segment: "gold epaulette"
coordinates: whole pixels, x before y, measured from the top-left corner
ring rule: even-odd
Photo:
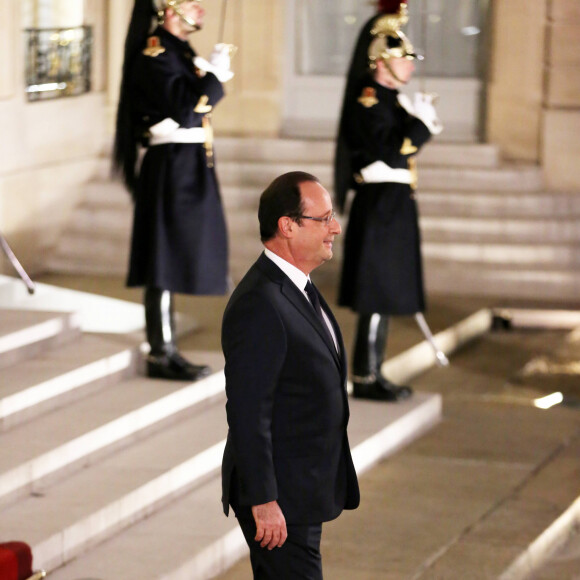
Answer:
[[[157,36],[150,36],[147,41],[147,47],[142,51],[144,55],[148,56],[155,57],[165,52],[166,49],[161,45],[160,38]]]
[[[376,90],[371,87],[364,87],[361,95],[358,99],[358,102],[362,104],[364,107],[369,108],[375,105],[379,102],[376,96]]]

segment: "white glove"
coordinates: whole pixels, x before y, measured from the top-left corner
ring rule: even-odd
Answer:
[[[437,135],[441,133],[443,129],[443,126],[437,115],[433,102],[436,96],[432,94],[420,92],[414,94],[414,103],[413,105],[414,111],[413,115],[424,123],[433,135]]]
[[[229,45],[221,43],[215,45],[210,57],[209,61],[198,56],[194,57],[194,65],[199,69],[214,74],[221,83],[226,82],[232,79],[234,74],[230,69],[230,50]]]
[[[407,95],[402,93],[398,93],[397,98],[400,105],[406,112],[412,116],[416,116],[414,106],[410,99]]]
[[[211,55],[210,53],[209,62],[215,67],[221,69],[227,70],[229,71],[231,67],[230,46],[224,43],[219,43],[214,46]]]

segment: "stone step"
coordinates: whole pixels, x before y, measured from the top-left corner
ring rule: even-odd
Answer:
[[[122,243],[129,244],[131,236],[132,218],[132,211],[126,208],[118,208],[114,206],[90,206],[86,204],[75,210],[75,221],[70,224],[60,241],[66,243],[68,238],[82,241],[85,246],[93,247],[99,249],[98,244],[102,242],[106,244],[112,242],[117,246]],[[259,227],[257,215],[257,208],[240,207],[235,209],[227,208],[226,219],[228,230],[230,237],[246,234],[251,235],[259,235]],[[83,253],[89,248],[82,248]]]
[[[93,206],[85,204],[75,209],[75,219],[67,229],[61,239],[66,242],[68,238],[81,240],[85,246],[93,245],[96,249],[99,243],[113,242],[118,248],[120,243],[129,244],[131,236],[132,214],[131,209],[105,205],[99,205]],[[259,225],[257,215],[257,207],[226,208],[226,221],[230,237],[244,234],[259,235]]]
[[[424,240],[430,238],[434,241],[452,241],[461,240],[478,242],[507,240],[515,242],[558,243],[574,243],[580,241],[580,230],[577,226],[579,219],[575,216],[566,215],[555,217],[549,215],[526,217],[505,215],[493,216],[461,215],[448,214],[442,215],[427,215],[421,212],[420,225]],[[228,214],[227,219],[230,238],[236,241],[236,252],[254,240],[259,240],[259,225],[255,213],[250,210],[239,210]],[[336,216],[344,232],[348,223],[347,216]]]
[[[417,195],[417,200],[421,214],[431,216],[468,217],[488,217],[497,218],[512,217],[516,218],[537,217],[549,218],[564,217],[580,217],[580,194],[572,192],[518,191],[475,191],[465,190],[460,192],[444,190],[428,190],[421,188]]]
[[[528,194],[527,207],[511,203],[502,196],[494,194],[478,194],[476,199],[485,202],[486,212],[478,212],[480,203],[467,194],[449,194],[450,200],[444,199],[447,194],[434,194],[427,192],[420,194],[421,226],[425,235],[439,231],[442,238],[446,232],[450,242],[463,235],[474,241],[492,239],[509,239],[571,242],[580,239],[575,208],[580,214],[580,196],[570,195],[566,197],[562,195],[551,204],[546,195],[537,195],[538,206],[533,204],[532,194]],[[102,254],[106,262],[128,262],[128,250],[131,233],[131,209],[99,205],[92,207],[86,204],[76,210],[76,219],[63,235],[60,242],[59,255],[74,259],[75,255]],[[230,239],[236,241],[237,250],[247,238],[258,239],[259,227],[255,208],[239,207],[235,209],[227,208],[226,217]],[[344,228],[347,222],[347,217],[339,216],[339,220]],[[488,207],[498,201],[494,212]]]
[[[212,578],[225,571],[247,554],[246,543],[234,517],[226,518],[221,509],[221,481],[215,477],[127,529],[78,556],[67,564],[50,572],[50,580],[74,580],[84,578],[157,580],[161,578],[168,580],[200,580]]]
[[[84,188],[84,201],[78,208],[93,208],[98,209],[102,208],[112,212],[113,208],[126,213],[132,220],[132,211],[133,205],[129,195],[119,182],[100,180],[95,180],[86,184]],[[225,209],[235,209],[241,207],[254,209],[257,213],[259,198],[266,184],[261,187],[253,186],[232,185],[221,186],[221,195]]]
[[[138,357],[138,348],[127,341],[115,340],[107,340],[97,335],[84,334],[75,341],[44,353],[24,363],[3,369],[0,387],[0,423],[3,431],[50,410],[58,408],[73,400],[96,390],[108,384],[118,383],[121,379],[135,374]]]
[[[553,273],[544,273],[555,265],[556,269],[580,270],[578,262],[578,232],[573,220],[563,224],[545,220],[535,221],[496,220],[465,222],[461,220],[421,218],[423,240],[422,249],[425,262],[458,262],[469,279],[469,272],[476,273],[484,265],[500,267],[493,280],[503,277],[503,267],[514,268],[524,263],[526,272],[525,276],[516,269],[508,276],[528,280],[532,271],[536,271],[536,277],[542,279],[553,278]],[[49,263],[53,270],[62,272],[125,275],[128,261],[128,241],[123,252],[118,243],[110,239],[99,242],[98,249],[87,240],[85,249],[82,240],[72,239],[70,243],[71,252],[67,254],[61,250],[60,256],[51,259]],[[263,249],[256,232],[240,232],[230,229],[230,272],[234,283],[238,282]],[[328,267],[333,271],[339,270],[342,253],[342,242],[335,244],[335,257]],[[453,289],[449,286],[451,278],[447,278],[447,288],[438,283],[437,289],[443,291]],[[454,281],[452,288],[458,288]],[[565,276],[575,276],[571,272]]]
[[[233,160],[254,161],[275,163],[284,162],[301,162],[306,159],[320,163],[333,164],[335,145],[334,139],[263,138],[218,136],[214,142],[218,168],[222,162]],[[421,150],[419,157],[422,165],[438,165],[472,167],[497,167],[500,162],[499,148],[495,145],[482,143],[448,143],[433,141]],[[105,151],[99,167],[99,174],[103,180],[109,180],[111,176],[111,150]]]
[[[188,578],[205,579],[222,572],[247,552],[243,538],[238,530],[234,517],[225,518],[220,505],[221,487],[217,476],[191,492],[112,539],[79,556],[68,565],[51,573],[55,580],[69,580],[85,575],[106,578],[139,578],[143,580]],[[441,400],[438,396],[419,394],[416,398],[400,405],[386,407],[367,401],[352,400],[349,433],[356,468],[359,473],[366,471],[382,458],[393,453],[431,427],[439,420]],[[40,549],[35,545],[35,560],[50,569],[38,555]]]
[[[123,260],[117,260],[113,262],[99,255],[87,256],[78,255],[74,257],[69,256],[66,249],[59,251],[59,255],[51,256],[46,262],[46,271],[51,272],[64,274],[77,275],[115,276],[124,277],[127,273],[127,261]]]
[[[69,256],[64,253],[57,256],[51,257],[46,264],[48,271],[70,274],[109,276],[113,275],[123,277],[127,272],[127,262],[122,259],[103,259],[101,255],[94,254],[89,258],[81,255]],[[235,284],[239,282],[248,269],[258,257],[264,248],[260,240],[249,240],[241,242],[237,241],[238,249],[230,254],[229,263],[231,276]]]
[[[85,184],[84,188],[83,205],[87,205],[91,207],[114,207],[132,212],[132,208],[133,204],[130,195],[120,182],[107,179],[96,179]]]
[[[224,386],[223,372],[219,371],[197,383],[187,384],[139,377],[108,385],[100,390],[35,419],[33,424],[21,425],[3,434],[3,451],[0,457],[0,506],[25,494],[32,493],[57,477],[61,478],[72,469],[92,463],[104,452],[110,453],[121,445],[125,445],[147,435],[154,429],[159,429],[169,420],[174,421],[185,413],[190,414],[203,411],[206,405],[223,396]],[[204,353],[204,358],[216,368],[223,367],[221,354]]]
[[[64,233],[60,241],[58,251],[47,259],[46,266],[48,271],[59,272],[96,274],[105,275],[119,275],[123,276],[127,273],[129,262],[130,240],[130,233],[126,230],[117,230],[106,235],[101,228],[96,227],[88,231],[79,231],[75,228]]]
[[[434,215],[494,217],[498,215],[519,217],[580,216],[580,194],[573,192],[548,192],[541,190],[518,191],[465,189],[461,191],[453,191],[447,188],[441,189],[429,189],[423,182],[417,195],[417,199],[421,213],[427,215]],[[85,211],[102,212],[102,220],[109,216],[116,220],[122,220],[122,228],[131,230],[132,205],[127,194],[118,189],[118,184],[111,182],[96,182],[87,183],[84,203],[76,211]],[[222,187],[222,199],[227,213],[236,213],[240,210],[247,211],[257,220],[257,209],[263,186],[226,185]],[[120,212],[123,217],[114,216],[114,209]]]
[[[500,163],[497,148],[489,145],[442,143],[433,142],[421,152],[418,198],[427,260],[459,260],[465,268],[477,268],[480,263],[515,263],[522,258],[528,269],[542,271],[555,252],[558,267],[576,267],[570,256],[575,253],[579,235],[573,219],[580,216],[580,196],[569,193],[554,193],[543,190],[541,168],[535,165]],[[257,207],[260,194],[271,180],[285,171],[304,170],[316,174],[327,188],[331,188],[334,143],[330,140],[286,139],[240,139],[230,137],[217,140],[218,170],[230,241],[230,269],[234,282],[238,281],[263,248],[258,240]],[[119,183],[109,183],[108,160],[102,160],[108,170],[97,180],[87,186],[86,201],[63,236],[58,249],[48,261],[50,270],[73,273],[126,275],[132,214],[130,197]],[[339,241],[331,269],[336,271],[342,252],[342,245]],[[535,251],[538,257],[537,265],[532,266]]]
[[[24,537],[32,545],[36,563],[45,569],[52,570],[73,558],[89,546],[146,516],[179,493],[183,493],[219,470],[226,431],[225,407],[221,402],[206,407],[203,412],[173,423],[161,430],[71,474],[65,479],[38,488],[33,495],[14,502],[3,510],[0,525],[0,536]]]
[[[3,467],[0,482],[19,467],[31,469],[19,487],[29,486],[32,494],[10,502],[1,513],[0,536],[26,537],[32,545],[36,565],[52,572],[57,580],[99,575],[104,578],[206,578],[225,569],[246,551],[233,518],[225,519],[220,510],[219,469],[226,427],[223,392],[223,374],[217,373],[206,380],[179,388],[173,383],[133,378],[100,392],[97,397],[70,404],[59,413],[48,414],[35,422],[26,438],[24,428],[4,434],[10,454],[0,454]],[[436,424],[441,418],[441,396],[417,393],[414,398],[395,406],[378,405],[369,401],[351,400],[350,436],[356,468],[360,474],[384,457],[395,452]],[[491,314],[481,311],[435,337],[447,355],[489,328]],[[435,363],[426,341],[388,360],[388,372],[404,381]]]
[[[67,231],[83,233],[89,234],[94,232],[105,236],[109,235],[117,237],[122,241],[129,240],[131,235],[133,214],[131,207],[111,205],[90,205],[86,203],[76,209],[74,222],[71,223]]]
[[[430,166],[420,167],[419,182],[419,192],[423,189],[430,190],[478,191],[485,190],[516,191],[539,191],[542,187],[542,173],[539,167],[532,165],[523,165],[511,164],[496,169],[440,167]],[[227,161],[220,164],[218,171],[220,182],[224,185],[233,185],[254,186],[261,191],[276,177],[284,172],[299,170],[314,174],[328,190],[332,190],[332,165],[312,162],[270,164],[262,162]]]
[[[31,358],[42,352],[74,339],[80,335],[80,323],[78,317],[73,313],[62,313],[15,310],[0,310],[0,369]]]
[[[423,242],[422,247],[422,253],[425,260],[443,260],[453,263],[465,265],[483,264],[498,265],[518,269],[522,268],[543,270],[550,269],[567,269],[580,271],[580,255],[577,244],[545,243],[540,242],[536,243],[506,243],[432,242]]]
[[[533,278],[554,280],[549,285],[557,284],[560,274],[556,275],[551,272],[553,264],[557,273],[567,267],[565,278],[575,277],[574,268],[578,269],[578,254],[577,243],[562,244],[560,239],[556,239],[554,243],[539,241],[535,243],[533,230],[529,231],[528,244],[522,244],[513,234],[497,235],[495,233],[485,236],[468,233],[455,235],[449,232],[423,230],[423,255],[426,265],[435,262],[438,266],[447,262],[458,262],[461,270],[468,279],[483,266],[488,265],[487,275],[496,280],[504,275],[505,267],[512,269],[521,263],[525,263],[525,279],[529,279],[532,272],[537,272]],[[75,256],[63,255],[58,258],[52,258],[49,263],[53,270],[67,273],[106,274],[126,275],[127,262],[119,252],[115,252],[115,244],[111,243],[108,253],[80,253]],[[263,249],[261,242],[252,235],[236,236],[235,250],[230,253],[230,272],[234,283],[238,283]],[[342,243],[335,245],[334,258],[328,266],[330,272],[339,271],[342,253]],[[437,285],[437,291],[452,291],[459,286],[454,282],[450,287],[450,281],[453,277],[441,278],[442,283]],[[508,275],[519,277],[524,276],[516,271]],[[554,237],[560,238],[561,232],[555,232]],[[78,247],[78,241],[72,247]],[[446,278],[447,288],[443,283]],[[498,270],[493,273],[493,267]]]
[[[482,218],[467,216],[462,217],[422,216],[420,222],[423,242],[450,243],[474,243],[517,244],[528,243],[537,246],[544,244],[570,244],[580,251],[580,228],[578,228],[578,217],[562,217],[558,219],[547,219],[538,217],[531,219],[495,217]]]
[[[558,302],[576,303],[580,294],[580,271],[554,266],[547,264],[542,267],[535,264],[519,266],[518,264],[491,264],[482,262],[470,263],[463,263],[431,258],[425,260],[425,283],[428,293],[454,293],[466,296],[487,296],[503,300],[507,297],[535,300],[539,299]]]
[[[141,332],[144,325],[144,317],[143,306],[139,304],[99,295],[37,282],[35,294],[30,296],[24,286],[19,280],[6,276],[0,275],[0,308],[14,310],[57,312],[74,312],[83,331],[88,332],[123,334]],[[194,328],[195,322],[184,316],[182,327],[190,329]]]
[[[306,159],[318,162],[332,164],[334,158],[335,144],[333,140],[283,139],[222,137],[216,139],[216,150],[218,157],[218,167],[220,162],[228,160],[261,161],[267,161],[272,163],[287,162],[301,162]],[[488,144],[472,144],[442,143],[432,142],[419,153],[419,158],[422,165],[437,165],[475,167],[497,167],[499,163],[499,151],[496,146]]]

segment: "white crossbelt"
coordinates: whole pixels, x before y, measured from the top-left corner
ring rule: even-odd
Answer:
[[[401,168],[392,168],[382,161],[376,161],[361,169],[359,174],[355,175],[356,181],[360,183],[393,183],[412,184],[412,175],[410,170]]]
[[[149,138],[149,145],[152,146],[170,143],[205,143],[207,140],[207,132],[203,127],[185,128],[181,128],[177,122],[170,118],[167,118],[162,121],[154,125],[149,128],[150,137]]]

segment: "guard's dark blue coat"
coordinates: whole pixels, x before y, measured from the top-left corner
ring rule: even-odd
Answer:
[[[228,257],[226,228],[215,170],[208,166],[204,144],[191,144],[171,143],[149,147],[142,162],[135,194],[135,207],[128,286],[153,286],[174,292],[190,294],[222,294],[227,291]],[[207,105],[213,106],[224,96],[223,87],[215,76],[209,73],[202,77],[197,74],[192,60],[194,53],[188,44],[159,27],[154,33],[165,51],[155,57],[140,53],[137,57],[130,81],[136,126],[140,128],[140,134],[146,134],[148,128],[169,117],[184,128],[200,127],[205,113],[193,111],[201,100],[207,97]]]
[[[374,184],[353,184],[355,193],[344,243],[344,257],[339,296],[339,304],[362,314],[406,315],[425,310],[417,208],[411,185],[395,183],[378,183]],[[408,169],[410,159],[430,137],[430,131],[421,121],[407,113],[398,103],[398,91],[383,87],[368,76],[363,78],[350,101],[344,104],[339,141],[345,144],[342,154],[348,154],[349,169],[354,173],[376,161],[384,161],[389,167]],[[370,96],[369,100],[361,97]]]

